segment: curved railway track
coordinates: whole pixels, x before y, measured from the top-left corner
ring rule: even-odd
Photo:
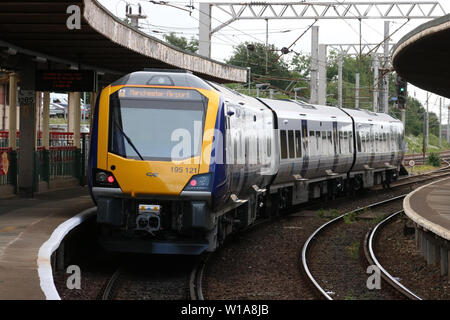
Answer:
[[[383,228],[397,216],[403,213],[403,209],[390,215],[382,221],[375,226],[367,235],[365,241],[366,241],[365,252],[366,257],[371,265],[376,265],[380,271],[383,279],[403,295],[409,299],[414,300],[422,300],[422,298],[407,288],[402,284],[394,277],[381,265],[376,256],[375,251],[375,242],[378,235],[381,229]]]
[[[340,265],[338,270],[334,270],[334,265],[324,269],[320,264],[326,263],[321,256],[325,253],[319,252],[314,255],[311,253],[320,238],[322,243],[328,237],[335,237],[337,243],[335,248],[327,248],[333,252],[326,252],[327,255],[344,252],[342,242],[347,243],[348,235],[346,240],[342,241],[338,234],[343,232],[348,233],[349,229],[345,223],[345,219],[352,216],[357,216],[368,211],[366,209],[373,209],[388,205],[403,199],[407,194],[375,203],[365,207],[348,212],[333,219],[319,227],[307,240],[302,248],[301,257],[301,263],[303,270],[313,287],[318,292],[320,296],[328,300],[333,300],[333,295],[340,299],[348,298],[357,299],[400,299],[405,297],[404,294],[405,290],[401,289],[397,281],[386,281],[382,283],[381,288],[372,290],[361,287],[367,284],[361,281],[369,276],[363,273],[366,269],[366,265],[375,265],[380,266],[375,257],[369,254],[365,259],[361,259],[361,247],[358,248],[359,264],[349,257],[344,258],[345,262],[340,261],[336,263],[346,263],[348,260],[348,266]],[[372,241],[363,241],[364,252],[373,253],[373,235],[368,237]],[[361,227],[357,226],[358,232],[366,235],[368,226],[364,223]],[[358,286],[356,292],[358,293],[351,293],[347,292],[349,286],[354,287]],[[309,259],[313,257],[321,261],[312,264]],[[351,285],[347,283],[343,284],[338,282],[342,280],[351,281]],[[392,277],[387,277],[387,271],[384,278],[393,279]],[[357,263],[360,268],[355,267]],[[381,211],[390,210],[387,208]]]

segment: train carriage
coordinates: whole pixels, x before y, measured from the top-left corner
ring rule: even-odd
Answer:
[[[259,99],[240,94],[221,85],[206,81],[185,71],[155,70],[131,73],[102,90],[95,106],[89,164],[91,194],[97,205],[97,222],[101,228],[100,243],[108,249],[118,251],[172,254],[199,254],[204,251],[213,251],[230,233],[250,225],[260,218],[278,214],[282,208],[380,183],[387,185],[396,177],[404,151],[402,123],[390,116],[362,111],[315,105],[289,100]]]

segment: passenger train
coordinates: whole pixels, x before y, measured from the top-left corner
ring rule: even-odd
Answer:
[[[316,105],[298,101],[255,98],[241,94],[219,84],[204,80],[186,71],[152,70],[128,74],[102,90],[95,105],[89,163],[91,194],[97,205],[97,222],[101,228],[100,242],[105,248],[117,251],[196,255],[206,251],[214,251],[230,233],[253,224],[259,218],[277,215],[280,209],[322,198],[332,198],[339,194],[350,193],[379,184],[387,186],[397,178],[405,151],[403,122],[385,114],[368,111]]]

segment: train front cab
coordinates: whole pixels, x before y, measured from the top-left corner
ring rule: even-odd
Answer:
[[[92,141],[91,168],[91,179],[92,195],[98,206],[97,221],[103,228],[101,242],[107,249],[115,251],[180,254],[197,254],[209,248],[214,236],[215,218],[211,214],[212,188],[219,182],[214,180],[214,166],[210,166],[214,131],[219,110],[219,96],[215,91],[202,88],[194,88],[139,85],[118,85],[107,87],[102,91],[98,107],[95,113],[93,137],[97,137],[96,141]]]

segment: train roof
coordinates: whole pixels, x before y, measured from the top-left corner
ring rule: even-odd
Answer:
[[[111,86],[126,85],[155,85],[168,86],[191,87],[212,90],[213,88],[204,80],[187,71],[174,69],[172,70],[159,69],[154,71],[137,71],[124,76],[111,84]]]
[[[350,109],[344,108],[345,112],[346,112],[354,118],[356,122],[364,123],[375,122],[384,122],[397,123],[401,124],[401,121],[387,114],[383,113],[377,113],[369,110],[363,109]]]
[[[305,103],[301,101],[287,100],[263,99],[259,99],[263,102],[276,112],[278,117],[283,118],[288,118],[292,119],[301,118],[298,116],[305,116],[309,119],[314,119],[326,121],[326,120],[330,121],[351,122],[351,120],[349,116],[339,108],[335,107],[316,105]]]

